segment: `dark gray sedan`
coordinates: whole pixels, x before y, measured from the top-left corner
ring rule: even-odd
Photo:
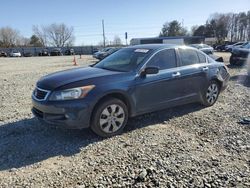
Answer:
[[[100,136],[107,137],[121,133],[129,117],[131,117],[187,103],[199,102],[206,106],[212,106],[216,101],[221,91],[225,89],[230,76],[224,64],[215,61],[204,53],[194,48],[184,46],[156,44],[154,45],[141,45],[124,48],[109,56],[92,67],[72,69],[51,74],[41,78],[38,82],[32,96],[33,106],[32,110],[35,116],[47,122],[70,128],[76,128],[80,129],[89,127]]]

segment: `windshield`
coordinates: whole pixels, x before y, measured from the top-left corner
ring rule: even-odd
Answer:
[[[210,48],[210,46],[205,44],[203,44],[203,48]]]
[[[248,43],[244,45],[243,48],[245,48],[250,49],[250,43]]]
[[[236,46],[244,44],[243,42],[239,42],[237,43],[236,43],[232,46]]]
[[[129,72],[137,68],[139,64],[141,64],[148,55],[151,50],[147,49],[140,49],[128,48],[124,48],[126,49],[122,49],[116,52],[104,59],[94,66],[94,67],[99,68],[111,70],[115,71],[128,72]]]
[[[248,46],[249,42],[245,42],[245,43],[240,46],[243,47]]]
[[[101,52],[106,52],[110,50],[112,48],[105,48],[101,50],[99,51]]]
[[[191,44],[190,46],[198,49],[202,47],[198,44]]]

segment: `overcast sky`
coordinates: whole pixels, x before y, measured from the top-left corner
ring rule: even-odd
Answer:
[[[116,34],[124,41],[124,34],[127,30],[129,39],[137,37],[152,37],[158,35],[164,22],[171,21],[175,19],[183,23],[188,29],[193,25],[197,25],[204,24],[209,16],[213,13],[217,12],[221,13],[234,12],[236,13],[250,10],[250,0],[164,0],[78,0],[1,0],[0,23],[0,27],[6,26],[10,26],[20,31],[20,33],[26,37],[32,36],[32,25],[45,25],[53,23],[63,23],[74,27],[74,33],[76,37],[75,45],[92,45],[99,43],[102,39],[102,31],[101,20],[105,19],[105,26],[106,36],[108,40],[112,40]]]

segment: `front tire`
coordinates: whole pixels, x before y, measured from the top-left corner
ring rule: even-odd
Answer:
[[[217,81],[212,80],[209,84],[207,88],[203,94],[202,97],[202,103],[203,105],[208,107],[214,105],[218,98],[220,91],[220,87]]]
[[[114,98],[107,98],[107,99],[100,103],[94,110],[91,122],[91,129],[98,135],[102,137],[109,137],[122,133],[122,132],[124,128],[127,123],[128,117],[128,111],[127,107],[121,100]]]
[[[236,65],[236,62],[233,58],[231,54],[229,61],[231,66],[232,65]]]

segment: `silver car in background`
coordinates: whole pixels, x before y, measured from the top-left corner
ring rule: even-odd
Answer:
[[[12,50],[9,54],[10,57],[21,57],[21,53],[20,52],[16,50]]]

